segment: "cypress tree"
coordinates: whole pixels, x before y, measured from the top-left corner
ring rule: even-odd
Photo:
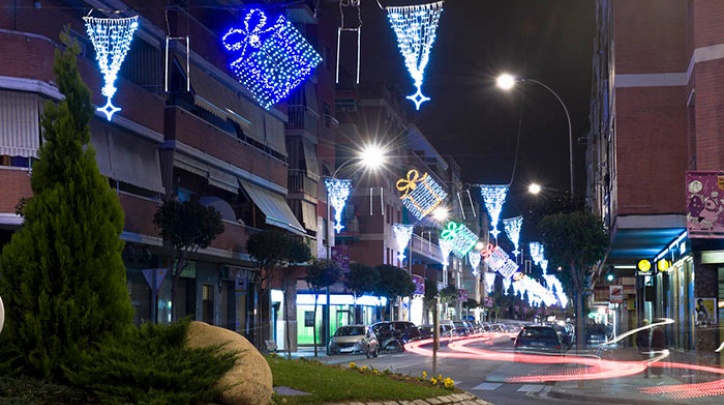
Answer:
[[[94,113],[90,91],[81,79],[76,62],[79,47],[69,39],[67,27],[61,34],[61,40],[67,45],[63,51],[56,50],[53,68],[59,89],[65,98],[56,105],[48,101],[42,121],[44,141],[39,151],[39,160],[33,167],[31,182],[33,196],[26,201],[21,209],[24,223],[4,248],[0,257],[0,294],[5,302],[6,314],[5,328],[0,336],[0,359],[6,367],[20,373],[55,380],[63,380],[63,369],[72,367],[79,353],[91,347],[109,333],[120,333],[132,324],[133,311],[126,285],[126,272],[121,256],[123,242],[120,238],[124,221],[123,212],[118,198],[98,169],[90,139],[89,123]]]

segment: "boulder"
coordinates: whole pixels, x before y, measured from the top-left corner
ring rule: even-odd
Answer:
[[[217,400],[226,405],[270,405],[273,392],[273,380],[271,370],[266,360],[262,355],[249,341],[239,334],[230,330],[210,325],[204,322],[192,321],[190,324],[186,343],[187,347],[196,348],[219,345],[222,351],[239,353],[235,366],[226,373],[218,382],[221,386],[228,387]]]

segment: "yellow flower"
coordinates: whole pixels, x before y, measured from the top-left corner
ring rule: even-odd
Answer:
[[[357,367],[355,362],[350,362],[349,364],[349,368],[355,368]]]
[[[430,378],[432,379],[430,380],[433,385],[437,385],[438,380],[437,379],[433,377],[434,378]]]
[[[448,377],[443,381],[444,387],[448,389],[452,389],[454,386],[454,381],[450,378]]]
[[[364,372],[365,371],[369,368],[365,365],[366,366],[363,366],[359,369]]]
[[[374,369],[373,368],[372,373],[376,375],[380,373],[379,372],[377,369]]]
[[[425,379],[427,378],[427,373],[428,372],[424,371],[422,373],[422,378]]]

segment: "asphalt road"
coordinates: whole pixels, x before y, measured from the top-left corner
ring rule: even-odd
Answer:
[[[516,404],[533,405],[571,403],[575,402],[545,397],[547,392],[554,384],[528,384],[510,383],[504,382],[509,376],[528,375],[531,368],[529,364],[512,363],[504,361],[473,359],[449,358],[439,357],[436,363],[436,373],[453,379],[458,387],[496,405]],[[323,356],[319,357],[319,361],[345,366],[354,361],[358,367],[366,366],[381,370],[387,369],[399,373],[414,376],[420,376],[424,370],[428,374],[428,378],[433,375],[433,358],[409,352],[405,352],[397,354],[382,353],[376,358],[367,359],[364,355],[337,355],[329,357]],[[505,351],[510,351],[513,347],[509,337],[502,336],[484,345],[485,349]],[[444,343],[441,348],[441,353],[447,352]]]

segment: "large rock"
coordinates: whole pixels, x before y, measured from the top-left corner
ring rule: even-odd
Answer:
[[[194,321],[190,323],[186,345],[193,348],[221,345],[223,351],[239,352],[235,366],[225,374],[218,383],[222,386],[228,387],[217,400],[227,405],[270,405],[273,392],[273,380],[271,370],[266,360],[250,342],[238,333],[202,322]]]

